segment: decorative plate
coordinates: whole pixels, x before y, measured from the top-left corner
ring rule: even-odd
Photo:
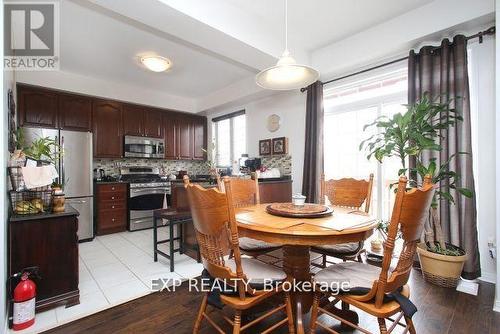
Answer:
[[[297,218],[317,218],[327,216],[332,214],[333,209],[325,205],[307,203],[301,206],[294,205],[293,203],[274,203],[270,204],[266,207],[266,211],[270,214],[278,216]]]

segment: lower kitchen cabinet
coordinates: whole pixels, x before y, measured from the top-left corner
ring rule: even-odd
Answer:
[[[260,203],[286,203],[292,201],[292,180],[266,181],[259,181]]]
[[[127,201],[128,185],[125,183],[120,183],[109,183],[101,184],[97,183],[95,187],[96,215],[96,231],[97,235],[101,235],[125,231],[127,228],[128,213],[127,206]]]
[[[15,273],[21,272],[24,268],[38,266],[40,279],[32,278],[37,285],[36,310],[41,311],[63,305],[67,307],[79,304],[78,238],[77,234],[79,213],[69,205],[66,205],[65,213],[51,214],[44,214],[28,216],[12,216],[9,221],[9,233],[8,272],[10,276]]]

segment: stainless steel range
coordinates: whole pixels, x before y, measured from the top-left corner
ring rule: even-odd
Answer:
[[[169,181],[161,177],[158,168],[146,167],[131,167],[120,169],[120,177],[121,181],[129,182],[130,186],[130,191],[128,200],[129,220],[128,229],[132,231],[150,228],[153,226],[153,210],[164,208],[165,200],[169,206],[170,204],[171,185]]]

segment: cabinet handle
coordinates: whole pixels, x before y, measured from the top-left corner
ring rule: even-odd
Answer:
[[[113,196],[110,198],[113,200],[116,198]]]
[[[112,218],[112,222],[116,221],[115,220],[115,218]]]
[[[114,185],[111,189],[114,190],[115,190],[115,189]]]
[[[116,208],[114,207],[116,206],[112,205],[112,209]]]

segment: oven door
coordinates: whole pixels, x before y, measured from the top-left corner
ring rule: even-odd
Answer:
[[[153,212],[154,210],[163,208],[166,200],[168,205],[170,205],[170,195],[167,187],[160,187],[158,188],[130,188],[130,195],[128,203],[129,215],[129,230],[132,231],[149,228],[153,227]]]

